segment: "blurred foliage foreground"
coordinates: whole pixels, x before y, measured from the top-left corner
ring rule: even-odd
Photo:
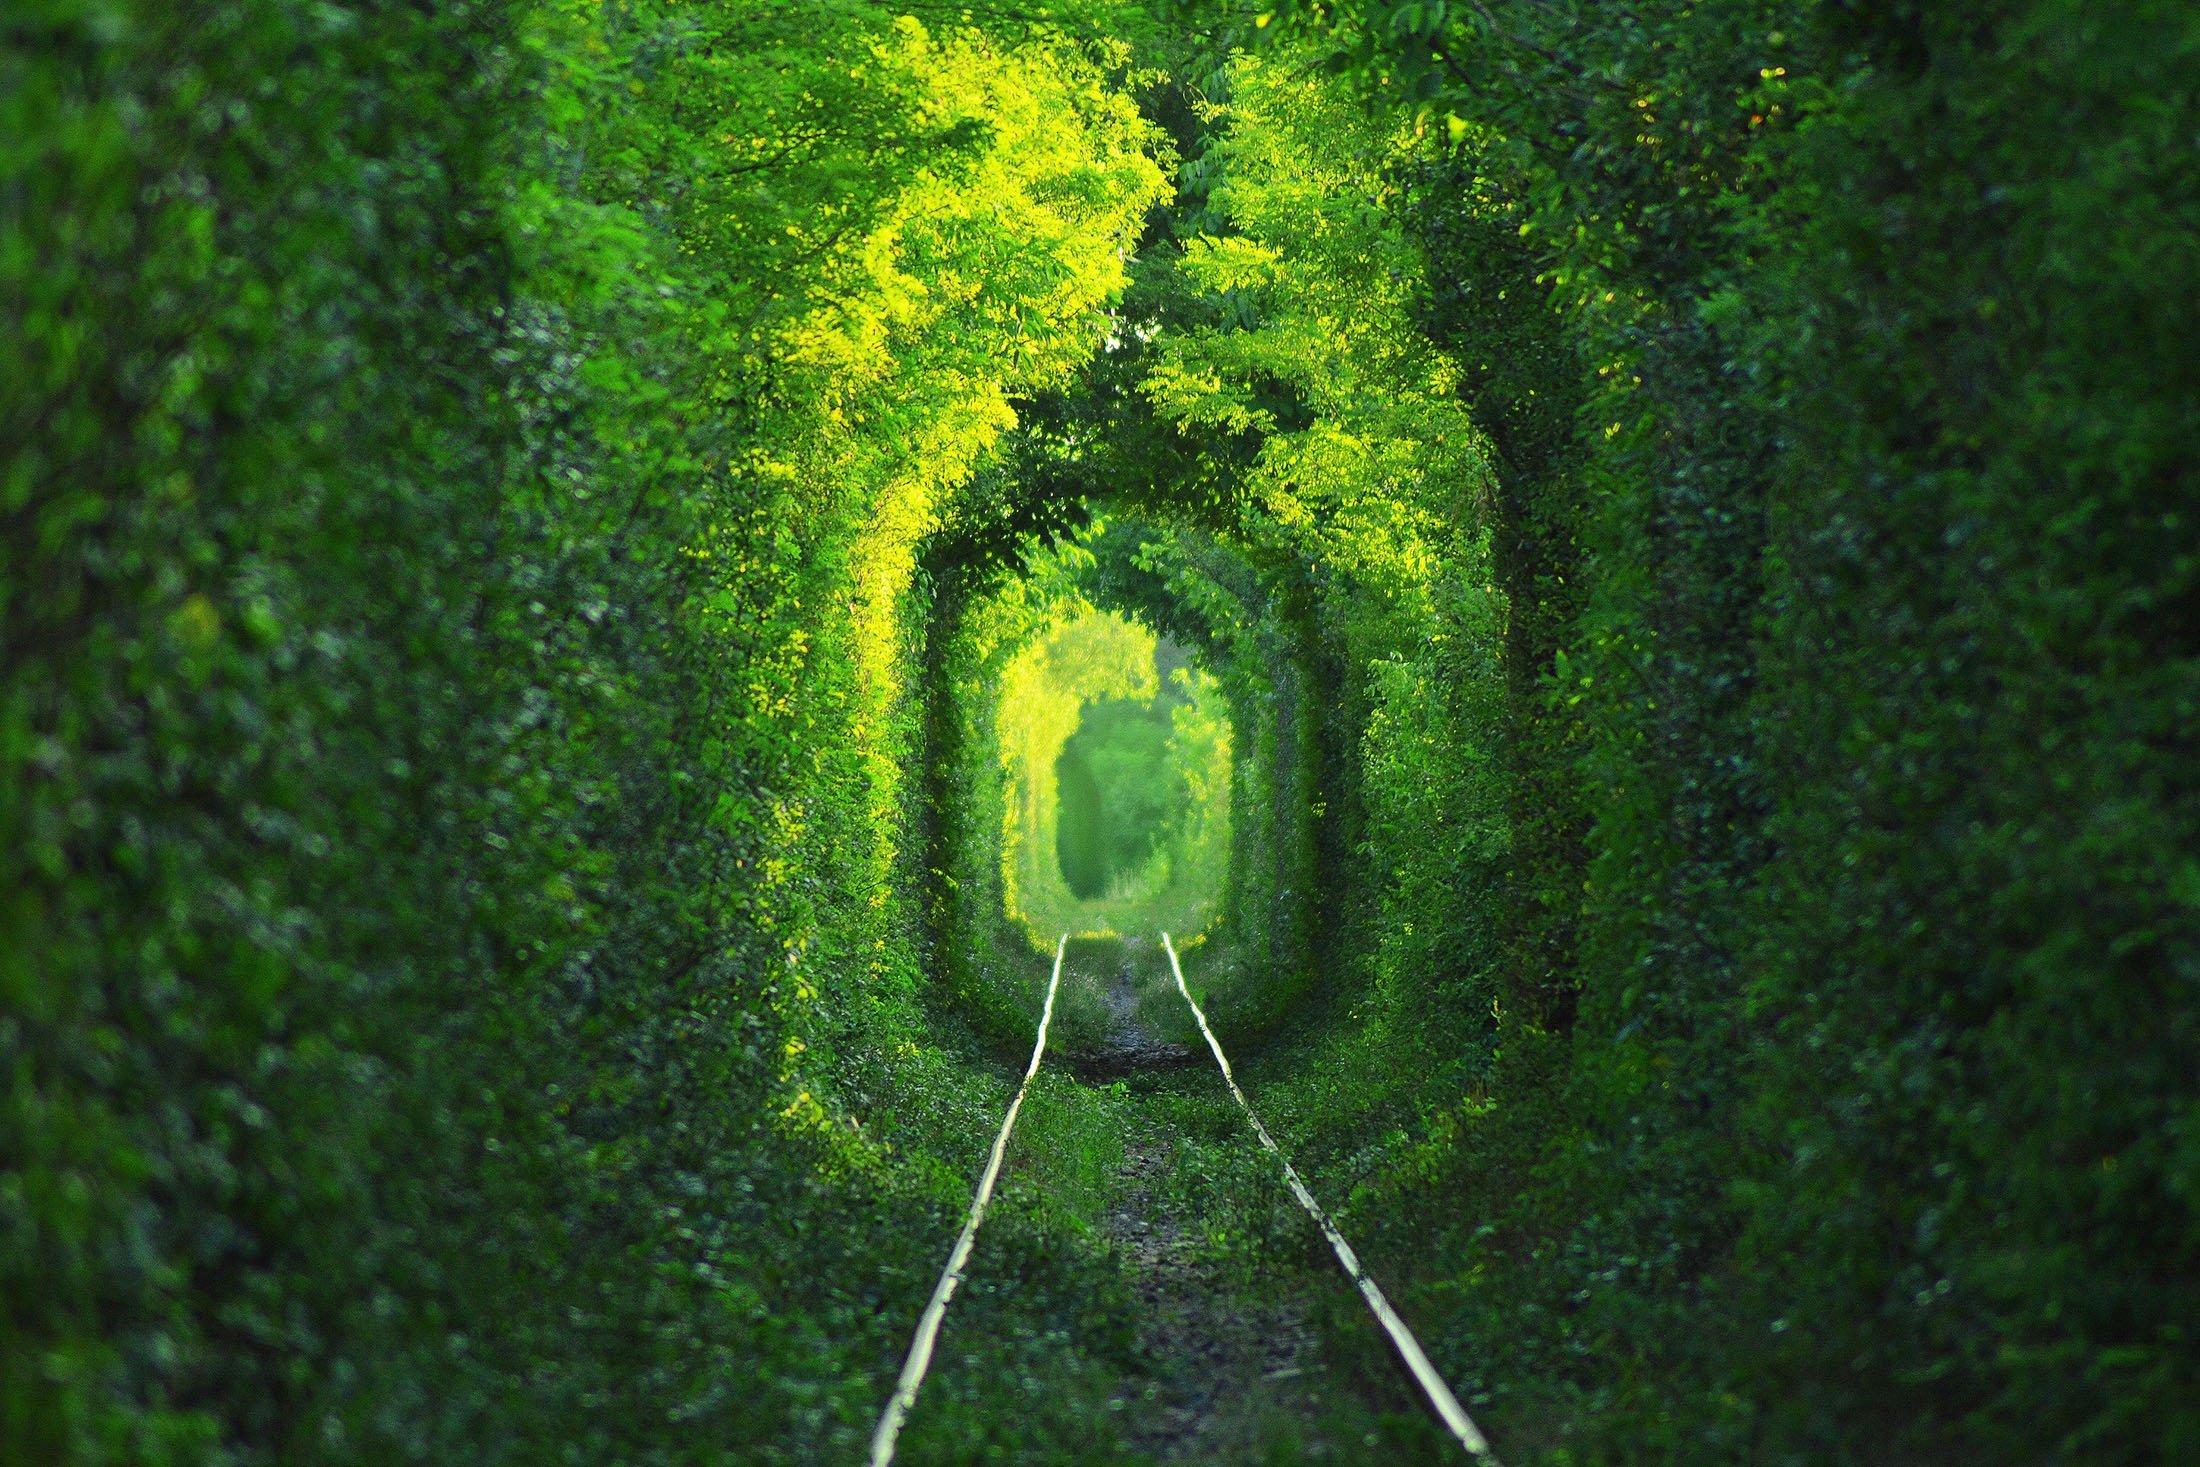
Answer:
[[[461,4],[28,0],[0,21],[0,1452],[4,1464],[828,1462],[860,1445],[961,1208],[1038,1001],[1027,915],[1188,902],[1208,929],[1191,967],[1266,1116],[1515,1463],[2158,1463],[2200,1461],[2200,1046],[2200,14],[2184,3],[1486,0],[1074,0],[1003,8],[840,0],[477,0]],[[908,1439],[907,1461],[1114,1462],[1134,1351],[1122,1264],[1098,1238],[1128,1100],[1051,1077]],[[1159,695],[1153,636],[1196,662],[1131,807],[1177,817],[1098,900],[1045,792],[1107,764],[1109,699]],[[1114,627],[1067,681],[1037,672],[1071,626]],[[1253,1205],[1251,1173],[1216,1164],[1218,1218]]]

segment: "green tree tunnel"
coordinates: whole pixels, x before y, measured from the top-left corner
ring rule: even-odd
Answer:
[[[458,5],[40,0],[0,27],[0,1467],[790,1463],[858,1461],[1029,1051],[1064,933],[1057,1024],[900,1462],[1455,1461],[1205,1064],[1159,933],[1272,1129],[1512,1467],[2200,1461],[2200,171],[2200,12],[2188,4],[1203,0],[480,0]]]
[[[1170,844],[1191,794],[1169,760],[1170,729],[1164,711],[1118,699],[1086,710],[1058,759],[1057,851],[1063,878],[1074,894],[1087,899],[1103,896],[1116,884],[1135,879]]]

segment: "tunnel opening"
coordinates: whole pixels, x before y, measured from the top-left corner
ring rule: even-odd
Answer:
[[[1008,663],[995,719],[1001,766],[1003,911],[1025,929],[1033,946],[1048,948],[1059,933],[1098,937],[1172,930],[1192,937],[1208,928],[1224,906],[1230,869],[1232,772],[1236,745],[1231,711],[1218,683],[1181,646],[1134,618],[1077,601],[1049,620]]]
[[[1174,753],[1171,712],[1186,701],[1180,691],[1165,685],[1151,704],[1112,699],[1088,707],[1057,760],[1057,857],[1065,884],[1080,899],[1120,898],[1167,880],[1169,857],[1191,793]]]

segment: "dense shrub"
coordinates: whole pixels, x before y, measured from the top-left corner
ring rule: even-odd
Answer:
[[[2192,851],[2192,426],[2193,175],[2175,160],[2193,121],[2194,22],[2178,8],[1985,7],[1420,5],[1371,0],[1308,17],[1376,108],[1424,107],[1459,139],[1460,157],[1413,179],[1412,221],[1436,281],[1425,323],[1471,370],[1465,396],[1500,450],[1497,551],[1512,618],[1506,648],[1519,784],[1593,815],[1578,906],[1563,899],[1575,820],[1525,814],[1505,1051],[1531,1058],[1458,1145],[1419,1148],[1437,1171],[1395,1185],[1466,1214],[1447,1277],[1470,1279],[1457,1357],[1498,1388],[1546,1396],[1560,1370],[1578,1383],[1582,1460],[2177,1460],[2194,1445],[2191,1268]]]
[[[1095,43],[920,24],[869,5],[403,7],[252,2],[221,8],[62,3],[12,15],[0,44],[4,679],[0,741],[4,1114],[0,1114],[0,1457],[19,1462],[381,1461],[817,1460],[864,1430],[991,1106],[992,1082],[923,1046],[907,911],[883,885],[904,821],[895,763],[916,733],[897,670],[911,632],[911,554],[1011,418],[1006,397],[1054,382],[1098,344],[1097,310],[1121,281],[1119,243],[1160,186],[1150,138]],[[1060,1308],[1079,1261],[1036,1270],[1026,1310]]]

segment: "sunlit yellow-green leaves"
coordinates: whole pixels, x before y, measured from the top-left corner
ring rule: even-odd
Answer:
[[[1064,930],[1076,935],[1147,934],[1164,929],[1195,935],[1215,916],[1229,862],[1232,735],[1228,711],[1212,678],[1185,664],[1174,668],[1166,690],[1157,676],[1155,635],[1135,621],[1073,601],[1046,634],[1031,641],[1010,662],[1002,679],[996,724],[1003,772],[1002,860],[1007,911],[1042,948]],[[1120,769],[1115,777],[1154,781],[1182,802],[1150,842],[1133,832],[1126,844],[1143,853],[1134,869],[1111,871],[1101,891],[1081,896],[1064,870],[1061,771],[1064,752],[1087,712],[1123,703],[1152,704],[1159,698],[1167,729],[1156,767]],[[1107,801],[1114,792],[1100,789],[1094,798]]]
[[[1478,524],[1489,481],[1486,445],[1458,397],[1459,369],[1422,331],[1416,312],[1425,265],[1397,217],[1394,172],[1436,147],[1422,128],[1368,111],[1289,60],[1238,59],[1230,70],[1230,102],[1209,112],[1219,132],[1207,155],[1216,183],[1210,201],[1230,230],[1187,242],[1181,269],[1200,290],[1227,307],[1225,323],[1163,338],[1161,359],[1143,386],[1159,413],[1187,427],[1259,434],[1259,458],[1238,489],[1240,515],[1253,537],[1288,547],[1393,611],[1425,617],[1424,586],[1464,532]],[[1279,419],[1284,394],[1302,422]]]

